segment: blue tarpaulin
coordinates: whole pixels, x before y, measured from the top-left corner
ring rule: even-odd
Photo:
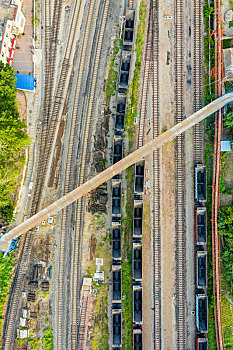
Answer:
[[[31,75],[29,75],[15,74],[16,80],[16,88],[22,90],[34,91],[34,86],[35,80],[33,76]]]
[[[231,141],[221,141],[221,152],[227,152],[231,151]]]

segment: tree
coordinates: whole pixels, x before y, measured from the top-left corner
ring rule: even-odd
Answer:
[[[26,124],[24,120],[20,120],[20,118],[16,96],[17,91],[15,87],[16,85],[16,80],[14,74],[14,70],[7,64],[5,65],[0,61],[0,214],[9,220],[12,218],[15,193],[18,182],[17,179],[21,173],[21,168],[25,161],[25,151],[22,149],[29,145],[30,140],[26,132]]]
[[[225,115],[223,121],[224,119],[224,126],[227,128],[233,128],[233,111],[230,112]]]

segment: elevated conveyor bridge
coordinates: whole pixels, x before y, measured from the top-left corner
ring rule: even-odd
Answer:
[[[170,129],[161,134],[151,141],[130,154],[121,160],[94,177],[75,189],[59,199],[47,207],[31,217],[19,225],[13,228],[5,234],[0,237],[0,251],[7,253],[12,250],[12,240],[14,242],[23,234],[31,230],[42,221],[55,214],[81,197],[87,194],[94,189],[114,176],[140,160],[151,152],[160,147],[164,144],[172,140],[179,135],[195,125],[233,101],[233,91],[218,98],[208,105],[204,107]]]

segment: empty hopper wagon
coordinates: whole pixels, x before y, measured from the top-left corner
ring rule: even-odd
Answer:
[[[195,201],[201,203],[206,202],[206,167],[202,164],[197,164],[195,167]]]
[[[119,265],[114,265],[113,263],[112,268],[112,302],[115,303],[120,303],[121,301],[121,266]]]
[[[133,237],[134,239],[138,238],[142,238],[142,233],[143,233],[142,229],[143,221],[143,204],[141,203],[134,203],[134,211],[133,228]]]
[[[141,242],[137,243],[133,243],[133,278],[136,282],[140,282],[142,279],[142,246]]]
[[[112,255],[113,259],[121,260],[121,226],[119,225],[115,225],[112,229]]]
[[[135,194],[142,194],[144,191],[144,162],[143,160],[135,164],[135,169],[134,186],[134,190]]]
[[[114,164],[121,160],[122,158],[122,138],[118,138],[114,140],[113,159],[113,164]]]
[[[133,332],[133,350],[142,350],[142,330],[141,328],[137,328],[135,329],[134,327]]]
[[[197,338],[197,350],[208,350],[208,338]]]
[[[196,207],[195,212],[195,236],[196,244],[199,245],[206,245],[207,243],[207,227],[206,212],[206,208],[204,207]]]
[[[123,52],[122,55],[121,65],[119,79],[119,83],[118,87],[120,92],[125,92],[128,88],[129,73],[130,69],[131,54],[127,52]]]
[[[198,250],[196,260],[197,258],[197,288],[200,289],[206,289],[207,287],[207,252],[205,251],[199,251]]]
[[[118,94],[117,103],[116,113],[115,124],[115,130],[122,132],[124,129],[125,118],[126,102],[126,98],[125,94]]]
[[[142,319],[142,289],[141,285],[134,285],[133,288],[133,320],[134,324],[142,324],[143,320]]]
[[[125,21],[123,39],[123,45],[125,49],[130,49],[132,48],[133,40],[134,29],[135,15],[135,10],[131,8],[127,8],[126,10]]]
[[[122,341],[121,330],[121,311],[117,310],[113,310],[112,313],[112,325],[113,343],[113,348],[116,349],[121,346]]]
[[[120,181],[113,183],[112,188],[112,216],[115,216],[120,217],[121,215],[121,185]]]
[[[196,295],[196,327],[198,332],[203,333],[207,333],[208,331],[208,303],[207,296],[204,294],[200,294]]]

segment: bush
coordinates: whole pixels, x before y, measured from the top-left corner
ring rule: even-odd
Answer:
[[[220,208],[218,222],[218,226],[220,235],[222,235],[224,239],[224,243],[221,256],[223,264],[224,271],[224,275],[227,281],[232,283],[233,281],[232,267],[233,265],[233,206],[231,205],[226,206],[228,207]]]
[[[14,197],[17,186],[17,177],[20,175],[22,166],[24,164],[25,160],[23,148],[29,144],[29,138],[25,131],[26,127],[26,123],[20,119],[16,97],[16,80],[14,74],[14,70],[7,64],[5,65],[0,61],[0,213],[7,216],[8,221],[12,219],[13,212],[13,208],[15,201]]]
[[[44,350],[52,350],[54,349],[53,344],[53,337],[52,328],[50,327],[48,328],[43,331],[44,335],[43,340],[42,338],[43,347],[44,345]]]

